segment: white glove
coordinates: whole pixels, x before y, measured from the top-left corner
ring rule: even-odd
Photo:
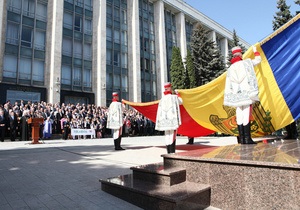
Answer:
[[[253,51],[254,53],[257,52],[256,46],[251,47],[253,48]]]

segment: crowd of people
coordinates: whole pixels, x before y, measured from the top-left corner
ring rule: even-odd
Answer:
[[[53,104],[42,101],[40,102],[33,102],[29,101],[25,103],[22,99],[20,102],[11,103],[10,101],[0,105],[0,137],[2,142],[6,138],[10,138],[11,141],[19,140],[20,141],[28,141],[31,136],[31,124],[27,123],[29,118],[44,118],[44,123],[40,125],[40,139],[51,138],[53,134],[61,134],[63,139],[88,138],[98,138],[111,137],[111,130],[106,128],[107,122],[108,108],[97,106],[93,104],[81,104],[59,103]],[[123,136],[144,136],[161,134],[154,130],[155,124],[136,110],[130,108],[126,108],[123,113],[124,120],[123,131]],[[95,136],[71,136],[71,129],[95,129]]]

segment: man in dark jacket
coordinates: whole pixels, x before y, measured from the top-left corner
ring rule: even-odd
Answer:
[[[8,129],[10,132],[10,137],[11,141],[15,141],[16,137],[16,135],[18,127],[18,122],[16,114],[11,110],[9,112],[9,125]]]
[[[7,124],[6,119],[4,115],[4,110],[1,109],[0,112],[0,138],[1,142],[4,142],[5,134],[6,124],[6,122]]]

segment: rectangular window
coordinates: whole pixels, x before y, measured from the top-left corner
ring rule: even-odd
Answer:
[[[17,66],[18,60],[17,62],[17,57],[12,55],[4,55],[4,59],[3,72],[3,77],[13,78],[17,78]]]
[[[120,75],[115,74],[113,78],[114,82],[113,80],[114,87],[117,89],[120,89],[121,81]]]
[[[23,0],[23,15],[28,16],[33,18],[35,13],[35,4],[34,0]]]
[[[61,83],[67,85],[71,85],[71,66],[63,65],[62,64],[61,75]]]
[[[81,68],[76,68],[75,66],[73,73],[73,85],[76,86],[81,86]]]
[[[107,65],[112,65],[112,50],[110,49],[106,49],[106,59]]]
[[[21,79],[30,80],[31,76],[31,59],[26,58],[22,58],[21,56],[20,60],[19,71],[19,78]]]
[[[21,0],[8,0],[7,4],[8,10],[19,14],[21,13]]]
[[[81,41],[79,41],[75,40],[74,43],[74,57],[78,58],[82,58],[82,45]]]
[[[92,20],[88,19],[85,19],[84,28],[84,33],[87,34],[91,35],[92,33]]]
[[[34,48],[40,50],[45,50],[45,38],[46,34],[45,31],[36,30],[35,36],[34,39]]]
[[[65,28],[72,29],[73,27],[73,18],[72,14],[64,12],[63,23],[63,27]]]
[[[47,5],[40,2],[37,2],[36,18],[41,20],[46,21],[47,19]]]
[[[122,61],[122,66],[123,68],[127,68],[127,61],[128,63],[127,58],[127,53],[122,53],[122,58],[120,59],[122,59],[121,63]]]
[[[120,42],[120,31],[118,30],[114,30],[114,42],[119,44]]]
[[[84,69],[83,82],[83,86],[86,87],[92,87],[91,76],[91,70],[89,69]]]
[[[76,31],[80,31],[81,33],[82,29],[82,17],[77,15],[75,15],[74,30]]]
[[[92,58],[92,48],[91,44],[89,44],[85,43],[84,46],[84,58],[87,60],[91,60]]]
[[[112,29],[109,27],[107,27],[106,30],[106,36],[108,41],[112,41]]]
[[[44,80],[44,61],[38,60],[34,60],[33,65],[33,74],[32,72],[33,80],[35,81],[39,81],[43,82]]]
[[[123,91],[127,92],[128,90],[128,79],[127,75],[122,75],[122,85]]]
[[[72,40],[71,38],[63,37],[62,48],[62,54],[65,55],[72,57]]]
[[[121,41],[123,45],[127,46],[127,31],[122,31],[121,36]]]
[[[120,66],[120,52],[118,51],[114,51],[114,65],[116,66]]]
[[[19,39],[19,26],[18,24],[10,23],[12,22],[7,22],[6,39],[6,43],[17,45],[18,45]]]
[[[22,28],[21,41],[21,45],[24,46],[28,47],[32,47],[32,29],[27,27],[22,26],[24,27]]]

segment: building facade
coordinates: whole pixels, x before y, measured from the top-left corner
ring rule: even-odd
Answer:
[[[3,104],[6,100],[16,101],[23,100],[72,103],[93,103],[99,106],[106,106],[111,102],[111,93],[117,91],[123,99],[138,102],[154,101],[160,98],[163,90],[163,84],[169,80],[169,73],[173,46],[180,47],[183,59],[186,57],[194,24],[200,21],[210,32],[211,39],[215,41],[225,59],[234,34],[228,30],[204,15],[181,0],[22,0],[5,0],[0,2],[0,100]],[[248,47],[248,43],[240,39],[241,43]]]

